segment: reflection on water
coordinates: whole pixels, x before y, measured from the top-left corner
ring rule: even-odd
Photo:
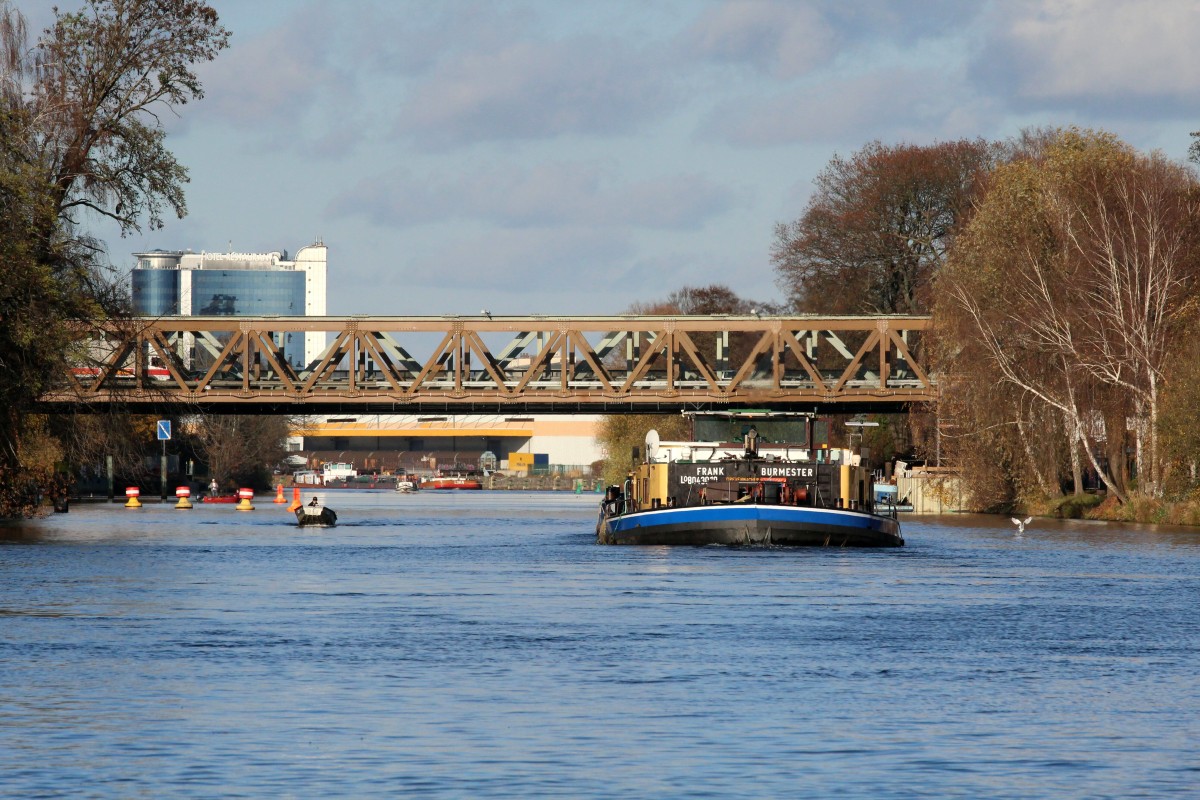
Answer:
[[[904,549],[889,551],[603,547],[592,544],[596,497],[546,494],[415,494],[337,492],[328,499],[343,524],[332,530],[300,530],[269,501],[250,513],[221,508],[87,506],[0,532],[0,754],[1,796],[244,796],[753,797],[825,796],[1154,797],[1195,795],[1200,692],[1194,675],[1200,641],[1193,608],[1200,593],[1200,533],[1191,530],[1036,520],[1020,538],[1005,517],[907,518]]]

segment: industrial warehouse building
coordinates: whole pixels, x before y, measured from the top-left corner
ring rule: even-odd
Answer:
[[[600,415],[471,415],[381,415],[333,416],[316,420],[302,434],[302,439],[292,445],[312,466],[321,461],[353,461],[360,472],[393,472],[400,468],[410,473],[423,474],[456,467],[479,467],[482,460],[495,469],[520,472],[586,473],[601,456],[596,438]]]

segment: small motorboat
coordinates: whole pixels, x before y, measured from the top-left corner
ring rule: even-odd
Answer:
[[[313,496],[309,503],[295,508],[295,512],[299,527],[332,527],[336,525],[337,519],[337,513],[322,504],[317,496]]]

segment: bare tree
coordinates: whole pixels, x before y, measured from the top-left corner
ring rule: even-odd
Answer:
[[[971,348],[1001,380],[1061,415],[1070,442],[1123,503],[1129,498],[1103,457],[1102,442],[1124,435],[1124,425],[1113,431],[1113,409],[1132,407],[1138,445],[1136,455],[1141,493],[1161,495],[1162,474],[1156,430],[1161,386],[1170,347],[1190,306],[1198,271],[1196,181],[1190,170],[1156,155],[1142,156],[1107,133],[1062,131],[1040,160],[1021,161],[997,170],[976,216],[961,239],[938,286],[945,294],[938,315],[958,325],[959,337],[972,336]]]
[[[1078,262],[1081,323],[1073,332],[1072,355],[1096,380],[1125,390],[1133,399],[1139,473],[1146,494],[1161,496],[1162,476],[1157,428],[1161,389],[1169,350],[1194,299],[1198,266],[1197,222],[1200,218],[1195,179],[1190,171],[1155,154],[1131,158],[1118,169],[1090,169],[1070,188],[1078,191],[1079,201],[1071,204],[1064,196],[1054,204],[1055,222],[1071,259]]]
[[[249,480],[256,474],[261,474],[286,457],[286,440],[296,424],[294,419],[282,416],[204,415],[194,421],[194,433],[202,456],[208,464],[210,474],[220,485],[227,485],[235,479]]]

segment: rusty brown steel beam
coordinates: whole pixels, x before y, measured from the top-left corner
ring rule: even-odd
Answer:
[[[937,400],[936,384],[921,359],[928,317],[704,316],[534,317],[182,317],[98,323],[80,330],[80,339],[105,343],[41,399],[45,409],[119,403],[134,408],[200,407],[233,412],[358,410],[419,413],[426,410],[606,412],[738,408],[890,407]],[[312,363],[298,368],[277,343],[278,335],[326,332],[329,345]],[[187,341],[201,342],[206,355],[183,353]],[[166,366],[153,374],[147,369],[151,355]]]

